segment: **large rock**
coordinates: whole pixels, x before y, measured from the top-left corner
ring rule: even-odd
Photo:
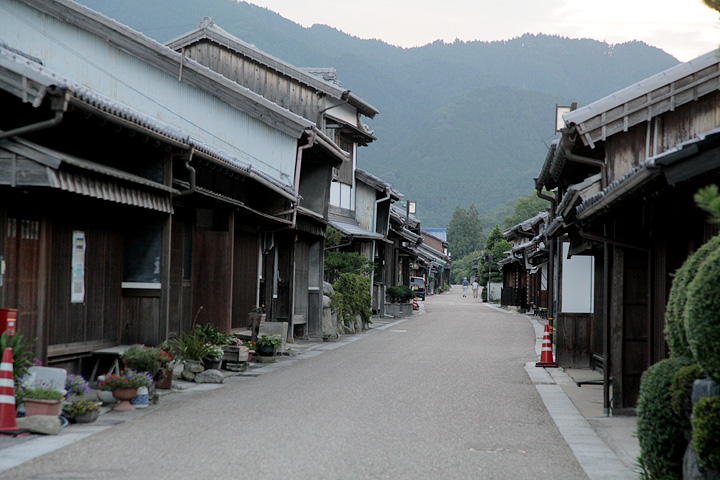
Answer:
[[[26,429],[33,433],[51,435],[55,435],[59,433],[61,428],[61,422],[59,418],[55,416],[45,415],[34,415],[27,417],[16,418],[16,426],[21,429]]]
[[[209,369],[197,374],[195,377],[195,383],[223,383],[225,378],[223,374],[218,370],[213,369]]]
[[[323,282],[323,295],[327,295],[332,294],[334,293],[334,289],[331,284],[327,282]]]
[[[185,370],[181,372],[181,376],[182,380],[188,381],[191,382],[195,380],[196,374],[190,371],[186,370]]]

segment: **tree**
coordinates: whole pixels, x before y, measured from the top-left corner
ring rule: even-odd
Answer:
[[[453,262],[451,271],[450,272],[452,284],[461,284],[464,277],[471,278],[475,273],[473,267],[477,267],[477,263],[474,261],[483,254],[479,249],[468,254],[461,259]]]
[[[454,211],[448,227],[448,241],[451,253],[456,258],[462,258],[474,251],[482,249],[482,227],[477,209],[473,203],[467,210],[457,206]]]
[[[707,7],[708,7],[719,12],[720,12],[720,0],[703,0]]]
[[[506,230],[546,210],[550,206],[550,202],[537,196],[536,193],[532,193],[526,197],[520,197],[513,206],[513,213],[503,219],[503,228]],[[543,192],[550,196],[551,192]]]
[[[503,238],[502,234],[497,224],[490,234],[485,245],[484,253],[479,266],[480,284],[487,284],[489,270],[491,273],[491,282],[502,282],[502,275],[498,266],[498,262],[508,256],[504,253],[512,248],[512,244]],[[491,259],[487,256],[491,254]]]

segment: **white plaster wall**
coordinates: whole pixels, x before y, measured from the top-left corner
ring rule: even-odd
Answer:
[[[574,256],[568,260],[567,256],[569,248],[569,243],[565,242],[562,245],[562,255],[561,302],[560,311],[564,313],[593,313],[594,283],[594,258],[587,256]]]

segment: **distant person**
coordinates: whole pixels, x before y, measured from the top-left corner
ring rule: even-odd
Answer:
[[[478,298],[478,295],[479,285],[476,279],[472,284],[472,288],[473,296],[474,298]]]
[[[467,297],[469,283],[467,279],[467,277],[464,277],[462,284],[463,292],[463,297]]]

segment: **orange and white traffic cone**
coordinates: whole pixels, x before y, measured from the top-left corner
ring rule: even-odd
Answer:
[[[27,435],[30,433],[26,430],[21,430],[17,427],[15,419],[16,414],[15,409],[15,399],[14,388],[13,371],[12,348],[8,347],[3,351],[2,362],[0,365],[0,436],[7,437],[13,437]]]
[[[540,362],[536,362],[536,367],[557,368],[558,364],[554,362],[552,350],[552,345],[550,339],[549,328],[547,324],[545,324],[543,341],[541,351],[541,355]]]
[[[414,297],[413,300],[413,310],[417,310],[419,309],[417,297]]]

